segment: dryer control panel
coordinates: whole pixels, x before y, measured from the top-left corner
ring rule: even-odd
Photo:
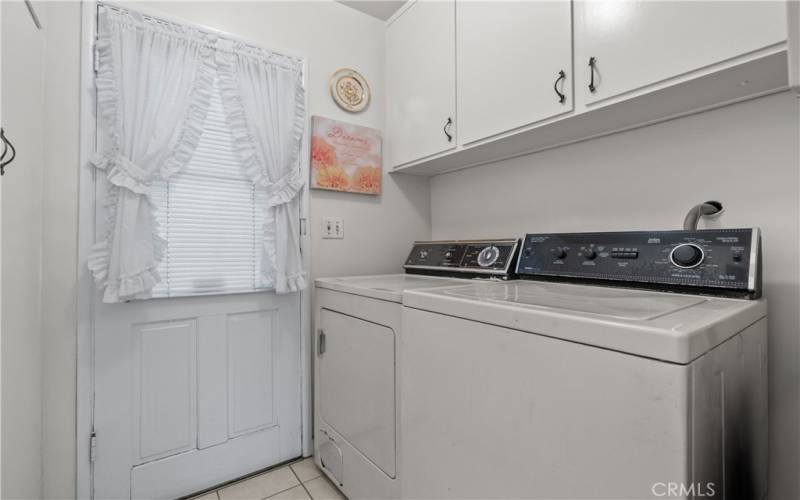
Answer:
[[[757,298],[761,295],[761,259],[759,230],[754,228],[742,229],[728,229],[581,233],[527,234],[523,242],[517,268],[519,278],[564,281],[595,282],[602,284],[651,288],[692,293],[706,293],[715,295]]]
[[[464,240],[442,241],[421,241],[415,242],[404,266],[405,270],[410,273],[444,275],[466,277],[470,275],[481,276],[491,276],[507,279],[509,275],[514,272],[519,244],[519,239],[503,239],[501,240]]]

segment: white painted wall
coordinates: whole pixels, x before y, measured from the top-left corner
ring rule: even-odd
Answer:
[[[42,228],[42,196],[44,115],[43,94],[43,33],[35,28],[23,2],[2,2],[2,75],[3,127],[18,151],[16,158],[0,181],[2,192],[2,266],[2,402],[2,498],[39,498],[42,492],[41,477],[42,353],[40,279]]]
[[[48,80],[45,92],[47,105],[45,202],[44,207],[44,279],[48,286],[43,290],[44,374],[44,495],[48,498],[69,498],[75,493],[75,367],[77,270],[75,266],[78,228],[78,109],[80,58],[80,8],[76,2],[52,2],[47,5],[51,19],[58,19],[47,33]],[[128,3],[134,8],[216,28],[268,47],[302,53],[309,60],[309,113],[383,129],[384,27],[383,22],[332,1],[312,2],[150,2]],[[383,194],[378,198],[321,191],[311,192],[312,277],[368,273],[399,272],[412,240],[430,238],[429,180],[384,174]],[[327,83],[331,74],[340,67],[356,68],[369,80],[374,99],[368,110],[356,115],[343,112],[331,100]],[[321,240],[321,218],[326,215],[344,218],[345,240]]]
[[[800,299],[800,283],[798,217],[800,210],[800,101],[787,92],[684,118],[591,141],[431,178],[432,226],[433,238],[521,236],[526,232],[550,232],[655,229],[680,229],[686,211],[694,204],[710,199],[723,201],[726,212],[711,224],[729,227],[760,226],[763,231],[765,296],[769,299],[770,499],[800,498],[798,479],[800,440],[800,372],[798,368],[800,345],[798,306]]]
[[[76,2],[46,2],[43,6],[50,21],[45,27],[46,46],[44,56],[47,70],[44,91],[45,113],[45,133],[44,137],[45,169],[43,183],[42,288],[42,334],[44,350],[42,355],[43,397],[42,424],[43,498],[67,498],[73,496],[75,476],[75,397],[77,294],[77,254],[79,143],[80,27],[80,5]]]

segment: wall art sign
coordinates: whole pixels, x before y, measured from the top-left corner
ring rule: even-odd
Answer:
[[[312,119],[311,154],[311,188],[375,195],[381,194],[382,171],[381,167],[382,155],[380,130],[342,122],[315,115]]]

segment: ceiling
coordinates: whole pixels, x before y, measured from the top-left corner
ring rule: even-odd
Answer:
[[[340,3],[381,20],[386,20],[398,10],[405,3],[405,0],[336,0]]]

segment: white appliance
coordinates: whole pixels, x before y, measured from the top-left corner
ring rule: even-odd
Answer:
[[[400,390],[398,384],[400,361],[397,353],[404,333],[401,317],[403,292],[414,289],[428,289],[467,283],[469,278],[507,279],[514,266],[519,240],[416,242],[404,266],[407,274],[316,279],[315,303],[317,336],[315,342],[314,380],[315,462],[349,498],[398,498],[400,473],[397,463],[400,440],[398,397]]]
[[[760,259],[758,230],[727,230],[528,235],[523,242],[517,270],[519,280],[505,283],[475,283],[425,290],[409,290],[404,294],[401,387],[401,498],[537,498],[542,499],[765,498],[767,466],[767,308],[760,296]]]

